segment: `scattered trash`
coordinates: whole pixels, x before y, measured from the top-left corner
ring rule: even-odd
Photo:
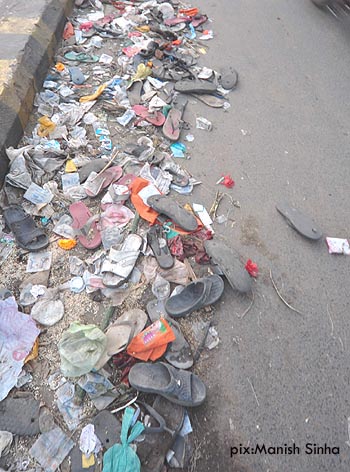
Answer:
[[[341,254],[350,255],[350,245],[348,240],[346,239],[336,238],[326,237],[326,241],[328,248],[329,255],[330,254]]]
[[[207,131],[211,131],[212,129],[212,124],[210,121],[203,117],[197,117],[196,120],[196,128],[201,129]]]
[[[227,188],[233,188],[233,187],[235,184],[234,180],[232,179],[230,175],[224,175],[226,176],[222,176],[216,183],[217,184],[221,184],[225,186]]]
[[[28,256],[28,259],[26,271],[29,273],[39,272],[42,271],[46,271],[50,269],[52,261],[52,253],[50,252],[39,252],[35,253],[31,252]]]
[[[170,148],[172,152],[173,157],[178,158],[185,158],[186,147],[183,143],[179,142],[178,142],[171,144]]]
[[[245,268],[249,274],[250,275],[255,278],[258,276],[258,268],[257,264],[253,263],[251,259],[248,259],[246,263]]]
[[[122,470],[126,472],[140,472],[141,468],[141,464],[137,455],[130,445],[130,443],[136,439],[144,430],[144,426],[138,421],[134,423],[134,410],[129,406],[125,411],[123,418],[121,436],[121,444],[116,444],[107,450],[103,457],[104,472],[113,472],[116,470]]]
[[[13,439],[13,435],[11,432],[5,431],[0,431],[0,458],[4,456],[9,452]]]
[[[104,353],[107,345],[107,339],[100,329],[93,325],[84,325],[76,322],[71,324],[69,328],[63,334],[58,346],[61,360],[61,370],[63,374],[68,377],[78,377],[91,371],[95,365]]]
[[[55,472],[73,447],[74,443],[71,439],[70,440],[58,426],[52,430],[41,434],[29,451],[30,455],[48,472]]]
[[[0,356],[3,362],[0,376],[0,405],[13,400],[10,389],[21,388],[21,395],[29,388],[48,404],[51,415],[35,400],[27,398],[16,405],[16,428],[31,426],[31,434],[41,434],[34,443],[28,441],[29,454],[46,472],[57,470],[69,453],[72,470],[92,470],[100,465],[97,455],[104,447],[103,471],[140,471],[148,460],[149,470],[160,470],[167,460],[173,467],[185,467],[190,451],[191,423],[183,405],[194,407],[205,402],[206,388],[200,378],[189,371],[203,348],[214,349],[220,341],[216,328],[208,321],[200,320],[201,328],[192,338],[176,319],[196,311],[197,319],[222,297],[224,285],[221,275],[209,275],[220,268],[234,289],[244,293],[251,291],[251,280],[238,255],[232,249],[213,239],[212,222],[228,223],[229,213],[217,216],[218,205],[225,194],[231,206],[240,206],[229,195],[218,192],[209,213],[201,203],[191,205],[187,198],[201,182],[176,160],[189,158],[186,144],[195,141],[185,111],[196,98],[200,105],[229,110],[228,93],[237,85],[238,75],[232,67],[220,72],[199,63],[209,50],[203,41],[214,38],[214,32],[207,27],[208,17],[196,8],[155,0],[148,2],[110,2],[75,0],[76,9],[65,26],[62,46],[44,81],[43,88],[35,97],[36,127],[23,139],[24,147],[7,149],[9,169],[4,186],[4,222],[12,233],[5,233],[1,220],[0,262],[7,264],[18,263],[27,273],[20,287],[19,304],[29,315],[19,312],[14,297],[6,288],[0,293]],[[0,455],[5,454],[12,440],[11,425],[1,423],[7,417],[0,412],[0,428],[7,434],[3,445],[0,432]],[[210,131],[214,128],[209,120],[200,116],[196,118],[196,128]],[[157,414],[164,418],[167,429],[154,435],[151,428],[157,428]],[[235,182],[226,174],[220,183],[231,189]],[[55,423],[74,433],[76,444]],[[156,394],[152,407],[147,404],[148,393]],[[197,278],[196,264],[201,264],[201,278]],[[94,311],[100,301],[104,315]],[[192,342],[201,341],[194,355]],[[257,267],[251,262],[252,275],[257,274]],[[100,322],[88,324],[92,315]],[[48,387],[53,393],[45,395],[42,390]],[[144,393],[139,402],[136,390]],[[120,412],[125,410],[122,425]]]
[[[17,379],[22,369],[25,359],[31,351],[34,343],[40,331],[36,326],[34,321],[28,316],[18,311],[17,305],[13,296],[4,300],[0,300],[0,356],[2,360],[2,367],[0,373],[0,401],[4,399],[12,388],[16,385]]]

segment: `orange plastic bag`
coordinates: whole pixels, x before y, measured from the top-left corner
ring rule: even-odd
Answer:
[[[145,204],[142,199],[138,194],[142,189],[149,185],[150,182],[145,179],[138,177],[130,184],[129,188],[131,192],[131,200],[134,206],[142,218],[149,222],[149,223],[154,224],[156,221],[159,214],[154,210]]]
[[[190,8],[188,9],[180,9],[179,12],[180,13],[183,15],[191,17],[194,16],[198,15],[199,11],[199,9],[197,8]]]
[[[174,341],[176,337],[170,326],[163,317],[155,322],[143,331],[133,338],[127,349],[128,354],[138,359],[145,361],[151,360],[154,361],[159,358],[165,353],[168,343]]]

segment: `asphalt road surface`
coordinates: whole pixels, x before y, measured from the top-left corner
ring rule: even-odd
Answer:
[[[347,419],[350,415],[349,379],[350,321],[349,298],[349,257],[329,255],[324,240],[313,244],[297,234],[276,211],[275,204],[285,198],[313,217],[327,236],[349,238],[350,122],[350,35],[347,26],[313,6],[308,0],[199,0],[195,3],[212,18],[215,37],[203,62],[218,68],[232,64],[240,73],[239,87],[230,96],[231,108],[227,113],[197,104],[188,108],[186,118],[193,123],[196,115],[204,116],[213,122],[215,129],[212,133],[195,129],[192,158],[187,165],[204,184],[196,190],[194,200],[210,207],[217,187],[215,183],[223,173],[230,173],[236,182],[234,189],[227,191],[242,204],[230,213],[230,224],[218,227],[216,237],[220,237],[259,265],[260,275],[255,285],[254,305],[243,319],[239,319],[250,303],[251,298],[239,296],[228,288],[215,316],[222,344],[199,364],[208,387],[208,402],[197,413],[195,425],[199,430],[194,471],[282,472],[350,471],[350,452]],[[241,444],[250,450],[257,445],[294,447],[294,454],[237,454],[230,458],[231,448]],[[277,285],[285,299],[303,315],[288,309],[277,296],[269,276],[270,267]],[[308,443],[339,449],[339,454],[314,454]],[[226,198],[219,210],[219,214],[227,214],[229,204]]]

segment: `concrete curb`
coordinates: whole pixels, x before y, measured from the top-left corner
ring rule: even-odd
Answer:
[[[67,16],[72,12],[74,0],[51,0],[41,12],[39,21],[35,24],[22,51],[17,55],[15,64],[9,72],[9,77],[0,92],[0,187],[2,186],[8,167],[8,160],[5,149],[10,146],[17,146],[22,136],[32,110],[35,93],[39,91],[54,56],[57,45],[60,40]]]

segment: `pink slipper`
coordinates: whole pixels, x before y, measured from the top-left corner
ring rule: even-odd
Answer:
[[[155,126],[161,126],[163,125],[165,121],[165,117],[160,111],[150,112],[147,107],[146,107],[142,105],[134,105],[132,108],[138,117],[139,116]]]
[[[90,211],[87,207],[83,202],[76,202],[71,204],[69,208],[70,213],[73,219],[72,227],[76,230],[79,241],[85,248],[90,249],[94,249],[101,245],[102,240],[100,232],[98,230],[97,225],[98,215],[93,216]]]

